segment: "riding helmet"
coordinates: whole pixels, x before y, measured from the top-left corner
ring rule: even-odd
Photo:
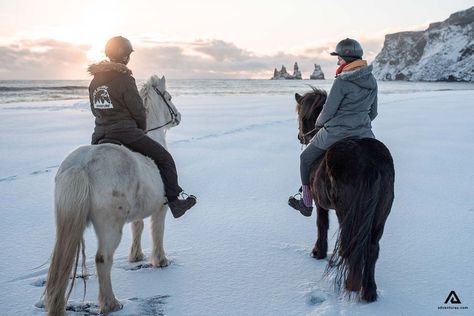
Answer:
[[[361,59],[363,54],[363,50],[359,42],[355,40],[354,39],[346,38],[337,44],[335,52],[331,52],[330,55],[337,56],[339,56],[344,59],[349,59],[353,60],[357,59]]]
[[[126,38],[121,36],[118,36],[111,38],[107,43],[105,47],[105,52],[106,56],[112,60],[121,60],[128,56],[133,52],[133,48],[130,41]]]

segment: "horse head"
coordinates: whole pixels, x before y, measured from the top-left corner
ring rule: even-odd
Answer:
[[[299,93],[295,93],[295,97],[297,104],[296,109],[298,116],[299,130],[298,134],[298,138],[301,144],[307,145],[310,141],[312,137],[316,134],[315,125],[317,119],[322,109],[327,97],[327,94],[325,90],[315,88],[311,86],[313,91],[305,93],[302,97]]]
[[[160,78],[153,74],[140,90],[140,95],[143,100],[147,115],[147,121],[148,131],[156,130],[161,128],[166,129],[179,125],[181,119],[181,115],[171,100],[172,98],[166,89],[166,80],[164,76]]]

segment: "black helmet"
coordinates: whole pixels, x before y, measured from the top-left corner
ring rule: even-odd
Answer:
[[[105,52],[106,56],[110,58],[112,60],[121,60],[126,57],[130,55],[133,51],[133,49],[131,43],[128,39],[121,36],[118,36],[111,38],[107,43],[105,47]]]
[[[349,57],[351,59],[358,59],[362,58],[363,52],[363,50],[360,44],[360,43],[353,39],[347,38],[346,38],[337,44],[335,52],[331,52],[330,55],[337,56],[339,56],[343,58],[345,57]]]

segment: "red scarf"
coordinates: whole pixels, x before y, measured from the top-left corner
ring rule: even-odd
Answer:
[[[341,65],[337,68],[336,72],[336,76],[335,77],[339,76],[339,74],[343,71],[344,67],[348,65],[347,63]]]

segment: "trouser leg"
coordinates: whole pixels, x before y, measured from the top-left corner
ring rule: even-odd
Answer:
[[[306,148],[300,155],[300,168],[301,180],[303,185],[309,185],[309,181],[311,169],[316,160],[320,158],[325,152],[325,150],[321,149],[310,143]]]
[[[178,183],[178,177],[175,163],[171,155],[164,147],[147,136],[145,136],[135,142],[124,145],[128,148],[151,158],[157,166],[160,172],[164,184],[166,197],[167,197],[168,201],[174,201],[182,190]]]

